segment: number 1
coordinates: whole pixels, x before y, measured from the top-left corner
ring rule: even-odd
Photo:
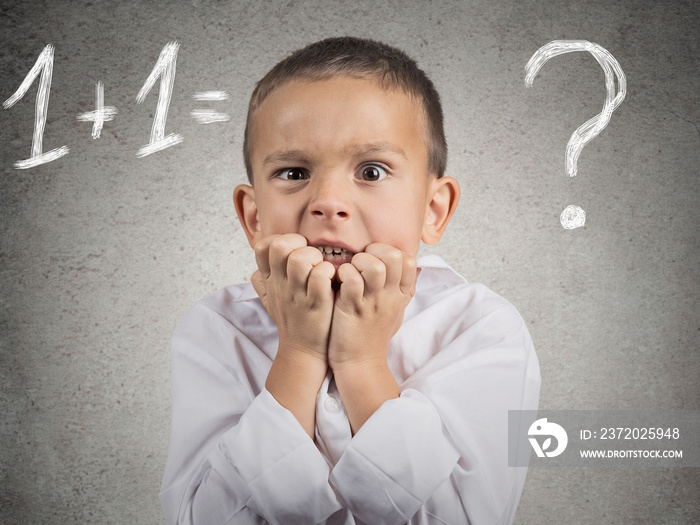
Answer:
[[[31,155],[29,159],[17,161],[14,165],[16,169],[26,169],[50,162],[67,154],[69,150],[66,145],[42,154],[43,135],[47,118],[50,87],[53,67],[54,47],[50,44],[43,49],[36,62],[15,93],[3,103],[3,108],[8,109],[24,96],[41,70],[41,75],[36,99],[34,129],[32,142]]]
[[[142,103],[160,75],[161,79],[157,106],[150,137],[150,142],[138,150],[137,157],[143,157],[179,143],[183,141],[183,137],[178,134],[170,134],[165,137],[165,123],[172,92],[176,67],[176,61],[179,44],[175,42],[169,42],[162,50],[158,60],[152,71],[136,97],[137,103]]]

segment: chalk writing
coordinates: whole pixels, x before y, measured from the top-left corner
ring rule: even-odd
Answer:
[[[148,93],[154,85],[158,77],[161,79],[156,112],[153,123],[149,143],[138,150],[137,156],[142,157],[156,152],[184,141],[180,134],[170,134],[165,137],[165,125],[168,109],[170,103],[176,70],[176,60],[179,47],[178,42],[169,42],[163,49],[156,64],[136,97],[137,103],[142,103]]]
[[[83,113],[77,116],[78,121],[93,121],[92,139],[96,139],[100,137],[101,132],[104,122],[113,120],[118,111],[115,107],[111,106],[104,107],[104,88],[103,84],[100,80],[96,85],[96,108],[94,111]]]
[[[566,53],[580,51],[586,51],[593,55],[604,71],[606,88],[606,96],[602,112],[589,120],[574,131],[569,140],[566,150],[566,170],[570,177],[577,175],[577,161],[580,154],[585,145],[599,134],[608,124],[614,111],[624,99],[626,94],[626,77],[615,57],[602,47],[597,44],[582,40],[555,40],[538,49],[525,66],[526,72],[525,83],[527,87],[531,87],[535,77],[541,68],[550,58]],[[574,229],[584,225],[586,217],[585,211],[578,206],[570,205],[561,213],[560,222],[565,229]],[[618,90],[614,82],[617,77]]]
[[[218,122],[226,122],[230,120],[229,115],[210,109],[196,109],[191,112],[191,116],[199,123],[204,124],[208,124]],[[193,100],[204,101],[222,101],[228,99],[228,93],[221,91],[206,91],[193,94]]]
[[[17,161],[14,165],[17,169],[26,169],[50,162],[67,154],[69,150],[66,145],[43,153],[43,135],[47,118],[50,89],[53,68],[54,48],[50,43],[44,49],[16,92],[2,104],[5,109],[9,109],[24,96],[41,71],[35,106],[35,117],[31,151],[31,155],[29,159]]]

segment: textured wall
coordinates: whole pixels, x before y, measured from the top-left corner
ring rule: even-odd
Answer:
[[[3,1],[0,10],[0,100],[14,93],[47,43],[56,46],[44,151],[66,145],[69,155],[30,170],[15,170],[13,163],[30,155],[37,82],[13,108],[0,110],[1,317],[0,388],[0,521],[7,524],[54,523],[163,523],[158,492],[169,437],[169,338],[177,320],[195,300],[222,286],[247,279],[255,265],[230,203],[233,187],[244,180],[241,150],[246,102],[257,78],[291,50],[323,37],[347,34],[376,38],[405,49],[431,75],[443,97],[450,154],[448,172],[462,183],[462,202],[442,242],[433,249],[470,280],[484,283],[516,304],[529,326],[541,361],[543,409],[700,409],[698,212],[700,151],[698,54],[700,11],[693,0],[462,2],[289,1],[67,2]],[[518,523],[698,523],[699,469],[531,469],[517,516]],[[572,130],[600,111],[605,95],[603,71],[589,54],[575,53],[548,61],[530,89],[524,88],[524,64],[539,47],[554,39],[586,39],[606,47],[619,61],[628,77],[628,94],[607,128],[583,150],[574,180],[564,174],[564,150]],[[141,159],[136,151],[148,141],[158,98],[157,85],[140,106],[135,99],[164,45],[174,39],[181,43],[166,130],[183,135],[183,143]],[[96,81],[105,82],[105,104],[120,111],[93,141],[90,123],[78,122],[76,115],[94,109]],[[586,227],[568,232],[559,225],[559,212],[572,202],[588,212]],[[231,122],[200,125],[189,114],[201,106],[230,114]],[[226,90],[232,97],[224,102],[196,102],[191,95],[204,90]]]

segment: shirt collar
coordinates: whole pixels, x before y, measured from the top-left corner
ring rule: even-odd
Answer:
[[[417,259],[417,267],[422,268],[450,268],[445,262],[442,258],[434,254],[429,254],[431,255],[424,256]]]

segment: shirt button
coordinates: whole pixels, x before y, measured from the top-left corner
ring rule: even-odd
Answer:
[[[340,409],[340,405],[338,401],[333,397],[329,396],[325,401],[324,404],[325,408],[330,412],[335,413],[339,411]]]

